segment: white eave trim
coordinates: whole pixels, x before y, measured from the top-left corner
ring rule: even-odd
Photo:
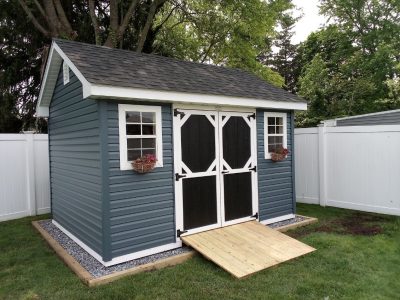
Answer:
[[[294,102],[278,101],[249,98],[226,96],[189,93],[165,91],[145,89],[135,88],[128,88],[100,85],[91,85],[89,89],[84,90],[84,98],[89,97],[97,99],[106,98],[113,98],[121,100],[141,99],[145,100],[163,102],[170,102],[188,104],[202,104],[228,106],[249,107],[292,110],[307,110],[307,103],[301,102]]]
[[[56,43],[56,41],[53,41],[50,49],[48,59],[46,65],[45,71],[40,89],[36,112],[39,117],[49,117],[49,107],[50,103],[54,90],[58,76],[59,68],[63,60],[67,64],[73,73],[77,76],[81,83],[84,91],[90,88],[90,84],[78,69]],[[51,67],[56,68],[56,70],[51,70]],[[49,77],[52,71],[52,78]],[[52,81],[50,83],[50,78]]]

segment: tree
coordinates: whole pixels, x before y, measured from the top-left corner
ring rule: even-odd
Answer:
[[[155,42],[155,50],[165,55],[198,62],[205,62],[244,69],[254,73],[275,85],[282,86],[283,80],[281,76],[259,62],[256,57],[265,47],[265,37],[271,37],[274,33],[276,24],[283,12],[292,7],[291,0],[266,1],[252,0],[243,1],[239,0],[205,0],[201,1],[189,0],[184,2],[168,16],[160,15],[156,23],[156,29],[160,23],[164,25],[158,32]],[[170,2],[168,5],[174,6]]]
[[[267,41],[266,46],[266,52],[260,53],[258,59],[264,64],[281,75],[284,79],[284,88],[292,93],[296,93],[296,87],[298,74],[296,65],[297,65],[296,57],[297,51],[297,45],[292,44],[291,40],[294,34],[293,29],[295,24],[299,18],[294,18],[291,13],[286,13],[279,20],[280,29],[275,37]],[[273,51],[271,46],[275,47],[278,51]]]
[[[15,116],[17,120],[14,131],[21,131],[20,124],[26,129],[34,127],[37,122],[34,115],[41,75],[41,69],[46,50],[53,37],[55,37],[149,53],[154,53],[194,61],[241,68],[248,70],[277,85],[283,85],[282,76],[256,61],[256,56],[264,46],[265,37],[273,35],[275,26],[280,15],[291,6],[290,0],[261,1],[257,0],[242,1],[238,0],[92,0],[85,1],[71,0],[20,0],[16,1],[4,0],[0,2],[0,46],[2,50],[0,57],[0,88],[1,94],[0,113],[4,111]]]
[[[400,2],[388,0],[361,0],[357,1],[343,0],[321,0],[321,12],[328,16],[332,24],[309,36],[305,42],[300,45],[297,57],[300,67],[301,77],[299,81],[300,93],[309,100],[312,109],[298,118],[298,123],[314,125],[310,120],[316,121],[322,117],[329,118],[380,111],[390,108],[397,108],[400,103],[395,100],[397,79],[400,71],[395,67],[399,64],[400,56]],[[318,68],[317,63],[323,65],[325,77],[311,76]],[[317,101],[323,104],[323,111],[313,109],[315,101],[317,97],[321,98]],[[324,82],[324,89],[313,89],[318,86]]]

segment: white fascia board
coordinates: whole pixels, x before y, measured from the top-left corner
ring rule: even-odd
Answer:
[[[54,41],[50,49],[49,54],[46,65],[42,83],[40,89],[38,100],[36,108],[36,112],[37,116],[42,117],[48,117],[48,113],[46,114],[47,113],[40,108],[43,108],[42,104],[43,96],[46,90],[49,92],[46,88],[48,85],[48,75],[50,66],[53,59],[54,47],[53,48]]]
[[[266,100],[247,98],[226,96],[201,94],[177,92],[153,90],[148,89],[130,88],[119,87],[100,85],[91,85],[86,91],[84,88],[84,98],[88,97],[97,98],[112,98],[121,100],[140,99],[152,101],[170,102],[188,104],[203,104],[227,106],[252,107],[274,109],[297,110],[307,110],[307,103]]]
[[[86,90],[90,89],[90,85],[89,83],[75,65],[71,61],[56,43],[57,42],[53,41],[50,50],[40,91],[37,105],[36,110],[37,116],[42,117],[49,117],[49,107],[52,95],[56,84],[57,78],[52,78],[54,82],[49,82],[49,75],[50,69],[57,59],[61,58],[68,65],[71,70],[78,78],[82,84],[84,95]],[[48,103],[44,103],[44,98],[50,98]],[[58,73],[58,67],[57,70]]]
[[[36,112],[37,116],[42,117],[48,117],[49,115],[49,106],[40,106],[40,103],[37,104]]]

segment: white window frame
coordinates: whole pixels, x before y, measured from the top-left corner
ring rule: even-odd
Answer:
[[[68,84],[70,82],[69,67],[65,60],[63,62],[63,81],[64,85]]]
[[[125,114],[127,111],[140,112],[155,112],[155,123],[156,148],[156,152],[157,162],[155,167],[163,167],[163,159],[162,136],[162,119],[161,106],[150,106],[140,105],[122,104],[118,104],[119,128],[119,139],[120,161],[120,170],[129,170],[133,169],[131,162],[127,160],[127,146],[126,123],[126,119]]]
[[[268,151],[268,137],[271,136],[281,136],[283,135],[283,147],[287,149],[287,115],[286,113],[274,112],[264,112],[264,147],[265,159],[271,159],[271,155]],[[282,117],[283,119],[283,134],[272,134],[268,134],[268,117]]]

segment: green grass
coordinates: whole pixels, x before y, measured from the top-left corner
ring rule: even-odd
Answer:
[[[369,220],[364,226],[380,225],[384,231],[380,234],[372,236],[354,235],[347,233],[341,221],[361,218],[352,211],[308,205],[299,205],[298,213],[319,218],[320,223],[289,232],[289,234],[318,249],[311,254],[263,271],[243,280],[237,280],[221,269],[199,256],[177,266],[156,271],[134,275],[100,287],[88,288],[61,262],[33,228],[30,223],[35,217],[0,223],[0,299],[306,299],[398,299],[400,288],[400,218],[385,216]]]

